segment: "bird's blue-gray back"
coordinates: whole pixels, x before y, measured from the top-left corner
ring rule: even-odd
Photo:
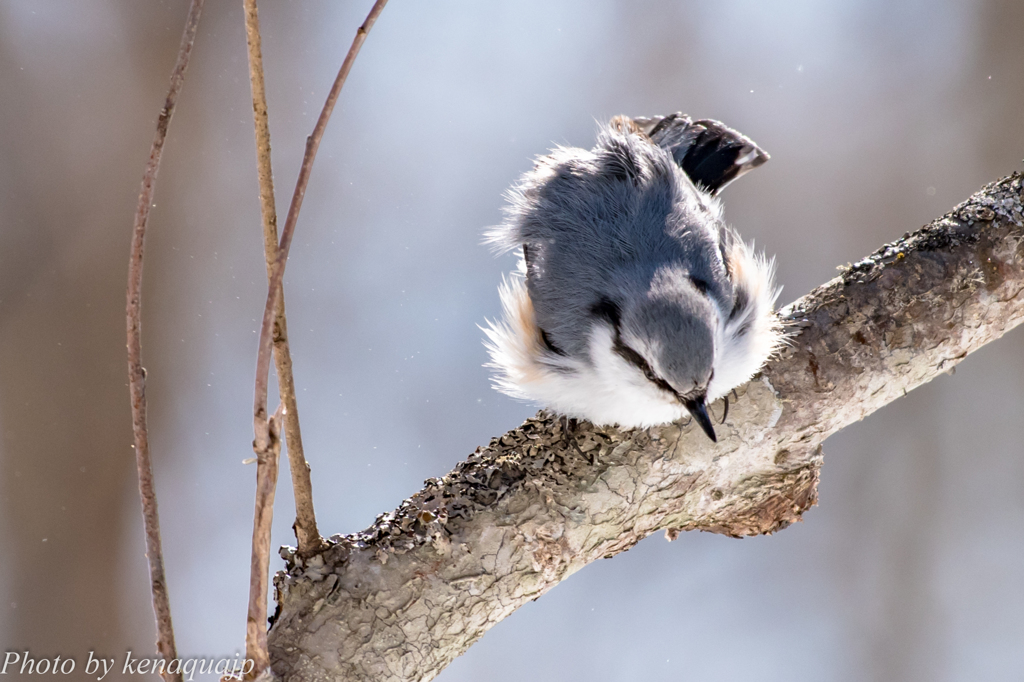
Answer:
[[[706,211],[692,183],[669,152],[643,136],[605,130],[592,151],[561,149],[548,164],[526,178],[510,214],[519,241],[523,242],[528,268],[528,286],[539,324],[554,347],[573,355],[586,355],[587,333],[593,324],[593,306],[602,299],[635,300],[646,295],[656,270],[668,267],[694,279],[728,311],[731,304],[732,291],[722,263],[719,241],[721,230],[706,215]]]

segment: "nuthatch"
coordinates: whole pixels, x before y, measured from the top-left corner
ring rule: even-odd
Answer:
[[[540,159],[509,192],[505,223],[488,232],[488,240],[502,252],[522,247],[519,270],[500,285],[504,319],[485,328],[497,388],[510,395],[533,400],[570,417],[631,428],[672,422],[689,413],[713,441],[717,439],[705,406],[754,376],[781,342],[782,334],[772,305],[779,294],[773,283],[773,263],[747,245],[723,220],[718,193],[735,178],[767,161],[769,156],[750,139],[714,120],[691,120],[680,113],[656,118],[617,117],[601,130],[593,150],[559,147]]]

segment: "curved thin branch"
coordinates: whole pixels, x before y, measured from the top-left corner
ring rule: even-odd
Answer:
[[[270,425],[271,442],[267,452],[257,452],[257,469],[253,529],[251,547],[249,598],[246,625],[246,657],[253,662],[253,669],[247,677],[251,679],[270,666],[267,642],[267,595],[273,508],[279,469],[280,440],[276,431],[276,420],[272,418]],[[278,249],[275,202],[270,149],[270,136],[266,103],[258,15],[256,0],[244,0],[244,8],[248,61],[252,94],[262,223],[268,276],[270,277]],[[275,342],[275,358],[282,402],[280,412],[288,399],[294,408],[293,421],[298,425],[289,348],[285,335],[279,343]],[[283,329],[285,322],[283,290],[278,293],[274,325]],[[294,442],[297,436],[289,428],[288,438]]]
[[[247,656],[254,661],[253,677],[262,673],[269,665],[266,628],[266,597],[270,539],[280,446],[274,418],[267,420],[267,406],[271,342],[276,360],[296,507],[295,531],[301,556],[312,555],[326,547],[316,525],[309,468],[303,453],[287,333],[283,293],[283,276],[293,234],[318,147],[341,90],[367,34],[386,4],[386,0],[378,0],[360,28],[335,80],[313,132],[307,140],[305,153],[281,240],[278,245],[270,152],[270,139],[262,65],[261,44],[255,0],[244,0],[250,75],[252,91],[262,215],[269,285],[259,344],[254,405],[254,449],[257,455],[257,486],[250,577],[250,593],[246,636]]]
[[[296,511],[294,527],[300,553],[309,554],[322,548],[323,541],[317,528],[309,467],[304,455],[289,345],[283,288],[282,284],[277,294],[274,316],[272,341],[281,402],[284,406],[284,425]],[[252,92],[262,219],[268,280],[272,279],[274,267],[278,254],[278,236],[271,161],[270,136],[263,73],[261,47],[256,0],[244,0],[251,86]]]
[[[257,452],[257,476],[250,574],[250,588],[246,635],[247,657],[255,663],[251,678],[269,666],[267,643],[267,594],[273,509],[278,473],[280,446],[273,418],[271,428],[272,441],[268,452]],[[316,526],[309,468],[304,456],[288,339],[283,284],[278,292],[275,310],[273,348],[284,420],[296,510],[295,531],[300,551],[309,552],[319,549],[323,543]],[[248,60],[252,95],[262,222],[268,281],[272,275],[278,252],[277,218],[272,175],[270,136],[265,89],[257,5],[256,0],[244,0],[244,7]]]
[[[136,458],[150,572],[151,588],[158,633],[157,649],[167,663],[177,658],[162,553],[157,504],[148,439],[145,387],[146,374],[141,357],[141,292],[145,233],[153,196],[156,178],[168,129],[183,82],[193,45],[204,0],[192,0],[163,109],[160,114],[148,161],[143,176],[134,223],[129,264],[126,311],[129,382]],[[161,674],[167,682],[181,681],[181,675],[165,671]]]
[[[318,148],[337,99],[358,54],[370,30],[386,5],[387,0],[376,0],[365,21],[357,30],[356,36],[333,84],[312,134],[307,139],[305,152],[286,220],[271,278],[267,300],[262,321],[257,361],[254,412],[255,447],[258,452],[264,451],[270,442],[267,415],[268,378],[271,349],[271,332],[276,304],[295,227]]]
[[[592,561],[624,551],[658,529],[670,536],[696,529],[736,536],[775,532],[796,521],[815,502],[824,439],[954,366],[964,357],[1024,321],[1024,231],[1020,173],[991,184],[943,218],[883,248],[780,312],[791,333],[789,348],[737,394],[716,446],[692,422],[631,431],[582,425],[567,434],[560,419],[544,412],[478,450],[442,479],[429,479],[424,488],[362,533],[332,537],[330,550],[309,559],[285,550],[288,570],[275,577],[279,600],[278,615],[269,636],[273,670],[289,680],[429,680],[504,617]]]

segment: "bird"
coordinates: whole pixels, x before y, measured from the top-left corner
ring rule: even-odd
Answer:
[[[770,156],[749,138],[719,122],[676,114],[646,118],[617,116],[600,127],[593,149],[559,146],[544,155],[507,191],[504,221],[486,233],[485,240],[499,253],[519,250],[518,267],[498,285],[503,317],[483,326],[495,388],[511,396],[541,404],[567,418],[587,420],[595,424],[641,429],[692,417],[711,440],[718,442],[707,406],[754,376],[784,341],[779,320],[773,308],[780,291],[774,284],[774,262],[748,244],[723,219],[719,193],[736,178],[766,162]]]

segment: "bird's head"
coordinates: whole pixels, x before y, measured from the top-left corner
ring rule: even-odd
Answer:
[[[643,295],[634,297],[602,298],[592,311],[613,326],[612,350],[669,400],[676,401],[688,411],[712,441],[717,440],[706,406],[708,384],[714,375],[717,311],[707,294],[708,284],[694,280],[685,273],[675,272],[656,277],[650,289]]]

